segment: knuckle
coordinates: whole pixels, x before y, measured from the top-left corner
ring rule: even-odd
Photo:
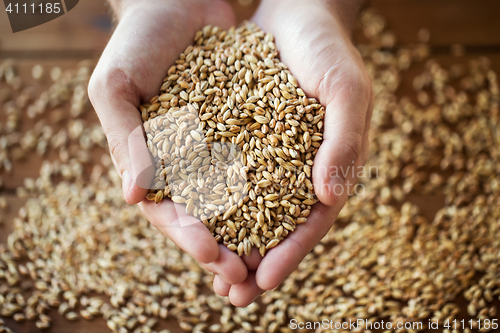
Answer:
[[[109,65],[99,63],[93,73],[89,81],[88,90],[89,97],[92,102],[96,101],[105,94],[111,96],[121,96],[125,94],[130,94],[134,95],[136,92],[135,86],[129,77],[121,68]]]
[[[361,154],[362,143],[362,139],[361,135],[355,132],[349,132],[338,142],[337,146],[340,151],[343,155],[344,163],[349,164],[357,161]]]
[[[112,81],[111,74],[107,71],[102,69],[98,66],[94,71],[89,81],[88,88],[88,92],[89,98],[94,106],[95,107],[96,102],[103,98],[105,92],[109,90],[110,87],[112,87]]]
[[[372,97],[372,84],[371,79],[365,69],[360,67],[357,63],[352,63],[350,64],[346,64],[342,70],[338,72],[332,68],[323,76],[320,82],[318,91],[320,95],[328,96],[327,104],[335,98],[340,91],[340,96],[348,96],[356,99],[362,103],[368,105]]]

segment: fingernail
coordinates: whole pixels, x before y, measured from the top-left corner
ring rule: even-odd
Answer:
[[[337,176],[333,176],[330,180],[329,185],[329,189],[331,196],[337,200],[341,197],[344,191],[344,185],[345,181],[344,178]]]
[[[122,189],[124,198],[126,198],[129,191],[131,187],[133,182],[132,177],[129,171],[127,170],[125,170],[122,174]]]

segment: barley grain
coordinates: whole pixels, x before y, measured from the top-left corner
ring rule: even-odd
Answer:
[[[186,204],[186,212],[200,218],[218,240],[240,255],[247,254],[256,243],[245,238],[246,229],[240,225],[244,221],[251,225],[258,223],[256,237],[264,236],[262,216],[257,221],[247,214],[243,214],[238,210],[244,207],[265,208],[271,209],[273,217],[278,215],[281,208],[292,220],[292,224],[299,224],[296,219],[306,219],[304,215],[295,216],[296,206],[281,207],[279,199],[296,188],[301,193],[310,193],[306,198],[292,194],[299,204],[305,204],[306,212],[316,201],[310,180],[312,160],[318,148],[322,138],[321,130],[324,108],[314,99],[301,98],[296,93],[297,81],[279,60],[273,42],[254,25],[247,23],[240,28],[226,32],[217,28],[205,27],[213,32],[209,38],[200,33],[196,35],[195,46],[188,47],[178,61],[179,65],[171,68],[159,95],[153,98],[151,103],[140,107],[144,125],[148,147],[160,169],[156,172],[154,189],[146,196],[157,203],[168,197],[174,202]],[[197,67],[206,62],[210,63],[229,51],[232,55],[228,62],[239,66],[227,68],[225,74],[216,67],[207,69],[208,81],[200,80]],[[283,175],[287,172],[296,173],[282,192],[271,186],[277,179],[284,183]],[[236,40],[255,52],[239,55],[236,46]],[[156,101],[170,102],[170,109],[160,115]],[[180,65],[186,59],[196,58],[200,60],[196,67],[185,67]],[[265,191],[264,206],[252,189],[255,185]],[[281,146],[303,138],[307,148],[299,142],[296,149]],[[273,50],[265,56],[256,54],[265,43]],[[196,84],[200,98],[190,98],[191,84]],[[190,103],[182,107],[171,105],[174,99],[183,100]],[[255,176],[267,168],[267,179],[260,179]],[[270,237],[264,237],[257,242],[260,249],[262,241],[267,246]],[[227,75],[227,79],[221,82],[220,87],[214,87],[215,81]],[[211,51],[199,56],[205,47],[199,45],[211,45]],[[270,141],[276,149],[272,155],[266,146]],[[263,77],[257,75],[257,68],[265,68]],[[289,226],[286,233],[280,232],[280,237],[295,229]],[[277,120],[285,117],[282,111],[286,112],[286,123]],[[278,245],[278,240],[273,242],[267,249]],[[233,101],[232,95],[237,95],[237,104]],[[192,185],[185,186],[183,182],[188,180]],[[222,229],[226,223],[231,229]],[[275,220],[278,227],[282,221]],[[290,131],[282,132],[290,126]]]

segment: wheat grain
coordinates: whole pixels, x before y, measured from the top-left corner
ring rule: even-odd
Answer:
[[[175,65],[170,68],[159,95],[152,98],[151,103],[140,106],[148,146],[157,168],[154,186],[146,198],[159,203],[166,197],[177,203],[185,203],[187,213],[200,218],[218,240],[239,254],[250,253],[251,247],[257,246],[262,253],[273,247],[290,232],[294,230],[298,220],[307,218],[301,213],[308,210],[316,201],[310,179],[312,160],[322,139],[322,118],[325,110],[317,101],[296,94],[298,82],[278,58],[271,38],[249,22],[240,28],[224,31],[210,26],[203,29],[206,33],[198,33],[194,45],[187,48]],[[266,222],[274,224],[270,234],[263,231],[264,221],[258,221],[243,212],[249,209],[268,210]],[[280,206],[280,199],[290,193],[298,202],[292,206]],[[289,221],[286,230],[281,226],[285,215]],[[255,225],[251,232],[241,225],[245,222],[249,225]],[[182,107],[177,101],[187,101]],[[268,51],[261,51],[266,44]],[[232,228],[222,229],[227,224]],[[261,179],[264,172],[267,179]],[[206,65],[215,61],[215,65]],[[261,194],[265,202],[260,201]]]

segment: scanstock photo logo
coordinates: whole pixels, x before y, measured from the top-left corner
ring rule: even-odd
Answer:
[[[16,0],[4,0],[5,7],[13,33],[18,32],[32,28],[53,20],[65,14],[74,8],[78,4],[79,0]]]

